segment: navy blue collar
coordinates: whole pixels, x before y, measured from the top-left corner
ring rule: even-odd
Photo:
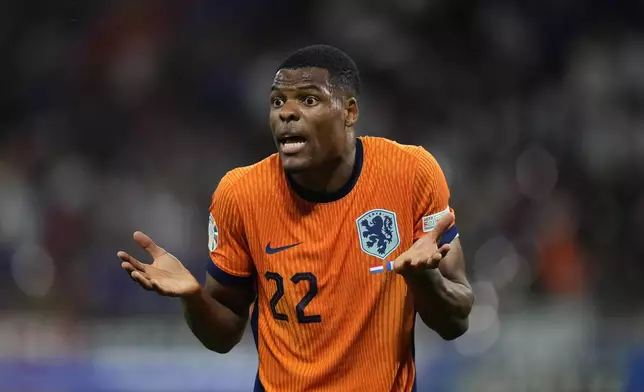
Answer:
[[[309,190],[296,183],[294,179],[287,173],[286,176],[288,183],[295,193],[303,199],[310,202],[323,203],[333,202],[342,198],[351,192],[357,182],[362,170],[364,157],[362,141],[358,138],[356,138],[356,144],[355,161],[352,173],[347,183],[337,190],[332,192],[322,192]]]

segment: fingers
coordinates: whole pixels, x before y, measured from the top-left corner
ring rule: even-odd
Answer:
[[[143,286],[145,288],[149,287],[148,283],[149,279],[149,275],[143,270],[139,269],[134,265],[129,262],[124,262],[120,265],[132,279]]]
[[[437,251],[437,253],[441,255],[441,259],[445,257],[447,255],[451,248],[451,245],[449,244],[443,244]]]
[[[148,291],[155,291],[160,294],[168,296],[169,295],[174,296],[172,293],[161,287],[157,279],[152,278],[146,273],[135,269],[130,263],[124,262],[122,266],[128,273],[132,279],[137,283],[144,289]]]
[[[149,279],[143,275],[140,271],[135,271],[130,274],[130,275],[133,280],[146,290],[150,291],[154,291],[154,287]]]
[[[130,263],[124,262],[121,265],[121,266],[131,277],[131,274],[135,271],[137,271]]]
[[[139,261],[125,252],[119,251],[116,255],[124,262],[120,265],[136,283],[146,290],[151,291],[155,291],[162,295],[169,295],[168,291],[161,287],[157,280],[150,277],[150,275],[146,270],[146,264]],[[154,249],[149,253],[155,252],[160,248],[157,246],[150,240],[150,241],[156,249]],[[150,239],[143,234],[144,238]]]
[[[161,286],[159,282],[155,279],[151,279],[150,282],[152,289],[158,293],[159,294],[165,296],[169,296],[176,297],[177,295]]]
[[[411,258],[407,257],[403,254],[398,258],[394,261],[393,268],[394,271],[398,273],[402,273],[410,269],[411,263],[412,262]]]
[[[444,244],[434,253],[428,256],[423,256],[407,254],[403,254],[399,258],[395,260],[393,268],[395,272],[400,273],[417,270],[425,270],[438,268],[441,261],[447,254],[452,247],[448,244]]]
[[[120,259],[124,261],[124,263],[122,263],[123,268],[126,269],[125,264],[131,265],[130,266],[134,269],[132,270],[137,270],[145,272],[146,270],[146,265],[135,258],[123,251],[118,251],[117,255]]]
[[[436,240],[446,232],[453,223],[455,219],[455,217],[453,213],[450,212],[440,219],[435,227],[430,234],[432,235],[435,240]]]
[[[128,274],[131,278],[145,289],[148,290],[152,290],[152,286],[150,282],[148,274],[146,272],[146,265],[137,260],[137,259],[122,251],[118,251],[117,256],[123,261],[121,266]]]
[[[441,253],[436,253],[428,257],[412,257],[406,256],[398,259],[394,261],[393,270],[398,273],[405,273],[410,271],[414,271],[432,269],[437,268],[442,257]]]
[[[160,247],[149,237],[145,234],[139,231],[136,231],[133,236],[134,240],[154,258],[159,257],[167,253],[164,249]]]

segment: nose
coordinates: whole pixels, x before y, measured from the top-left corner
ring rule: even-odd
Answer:
[[[281,120],[286,123],[293,121],[298,121],[300,117],[299,111],[295,105],[287,101],[282,107],[279,115]]]

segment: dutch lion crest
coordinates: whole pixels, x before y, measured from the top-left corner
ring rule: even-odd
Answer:
[[[388,256],[399,246],[400,240],[397,223],[396,214],[393,212],[381,209],[375,209],[367,212],[355,220],[359,235],[361,249],[366,253],[384,260]]]

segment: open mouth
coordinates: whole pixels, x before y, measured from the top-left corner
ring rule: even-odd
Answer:
[[[306,138],[299,136],[287,136],[279,139],[280,151],[285,154],[289,155],[296,154],[303,150],[306,145]]]

